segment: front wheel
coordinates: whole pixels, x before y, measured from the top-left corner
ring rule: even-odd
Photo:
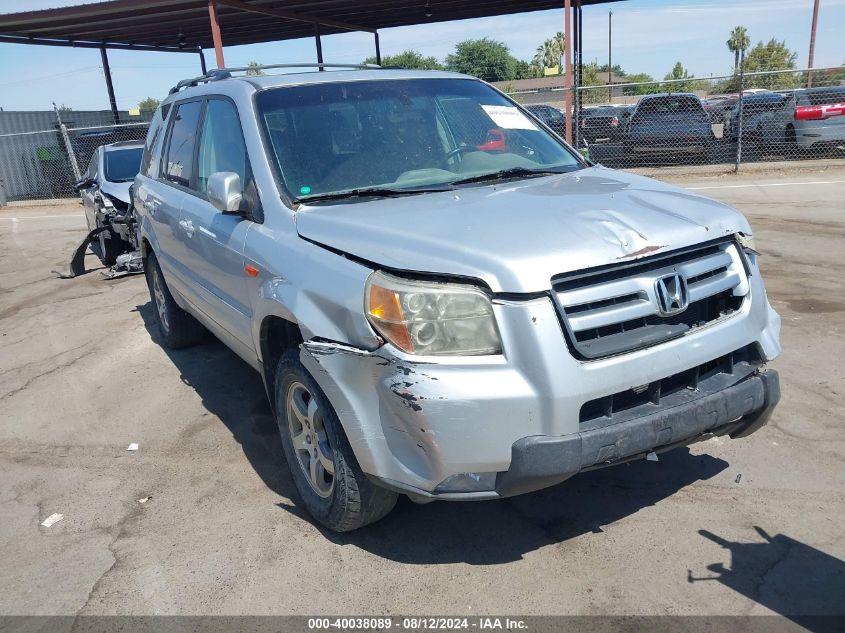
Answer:
[[[118,256],[126,252],[126,243],[110,228],[99,233],[100,260],[106,266],[113,266],[116,262]],[[97,219],[97,229],[103,226],[101,222]]]
[[[365,475],[358,464],[335,412],[325,395],[299,360],[299,349],[292,349],[283,354],[277,367],[275,390],[276,416],[286,460],[298,492],[306,509],[320,523],[332,531],[343,532],[354,530],[381,519],[391,511],[399,497],[396,493],[376,486]]]

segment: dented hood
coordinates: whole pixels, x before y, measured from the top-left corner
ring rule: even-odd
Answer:
[[[391,269],[479,278],[495,292],[527,293],[550,289],[553,275],[633,259],[688,246],[738,232],[751,232],[745,218],[731,207],[677,187],[632,174],[596,167],[559,175],[457,189],[453,191],[349,203],[300,207],[296,220],[300,236]]]
[[[132,181],[126,182],[114,182],[103,180],[100,184],[101,191],[128,204],[130,203],[129,190],[133,183]]]

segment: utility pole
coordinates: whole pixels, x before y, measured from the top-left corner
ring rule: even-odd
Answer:
[[[612,17],[612,11],[609,11],[608,16],[608,85],[612,84]]]
[[[817,26],[819,8],[820,0],[815,0],[812,20],[810,41],[809,50],[808,71],[807,88],[811,88],[813,80],[813,72],[815,39]]]

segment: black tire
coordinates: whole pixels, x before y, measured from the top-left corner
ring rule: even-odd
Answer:
[[[330,530],[336,532],[348,532],[372,523],[386,516],[394,507],[399,494],[373,484],[362,471],[353,453],[336,413],[323,392],[299,360],[299,349],[291,349],[282,354],[277,366],[275,385],[275,402],[276,418],[287,463],[303,505],[315,520]],[[295,450],[289,415],[289,395],[297,392],[302,387],[308,396],[307,408],[310,421],[307,425],[300,418],[292,422],[300,426],[301,434],[313,433],[314,439]],[[305,447],[314,447],[314,461],[318,461],[317,451],[333,465],[330,488],[319,493],[308,474],[302,460],[311,455]],[[322,470],[322,484],[326,485],[327,470]],[[329,444],[323,449],[323,441]]]
[[[207,334],[206,328],[192,316],[178,306],[168,288],[155,255],[151,253],[147,258],[145,265],[145,274],[149,291],[154,308],[158,329],[165,347],[172,349],[179,349],[194,345],[202,341]]]
[[[108,229],[98,234],[100,250],[99,256],[102,263],[106,266],[110,267],[115,264],[118,256],[125,253],[127,244],[117,235],[110,229]],[[97,219],[97,228],[103,226]]]
[[[797,145],[796,132],[794,127],[791,124],[786,126],[784,134],[784,138],[786,153],[791,154],[796,154]]]

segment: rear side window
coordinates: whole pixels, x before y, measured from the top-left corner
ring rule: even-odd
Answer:
[[[193,101],[178,105],[173,115],[174,119],[171,129],[164,165],[164,179],[186,187],[190,187],[192,176],[193,163],[198,124],[202,107],[202,101]]]
[[[98,153],[95,151],[89,163],[87,170],[87,174],[89,178],[93,179],[97,178],[98,157]]]
[[[166,113],[169,109],[169,103],[159,109],[154,115],[149,128],[144,147],[139,170],[142,175],[152,178],[157,177],[157,162],[152,159],[157,153],[159,146],[159,142],[165,128]]]
[[[201,132],[198,159],[197,185],[200,192],[206,193],[208,177],[215,172],[236,172],[240,177],[242,187],[246,186],[247,170],[246,150],[239,119],[236,109],[231,102],[219,99],[212,99],[208,101]]]

